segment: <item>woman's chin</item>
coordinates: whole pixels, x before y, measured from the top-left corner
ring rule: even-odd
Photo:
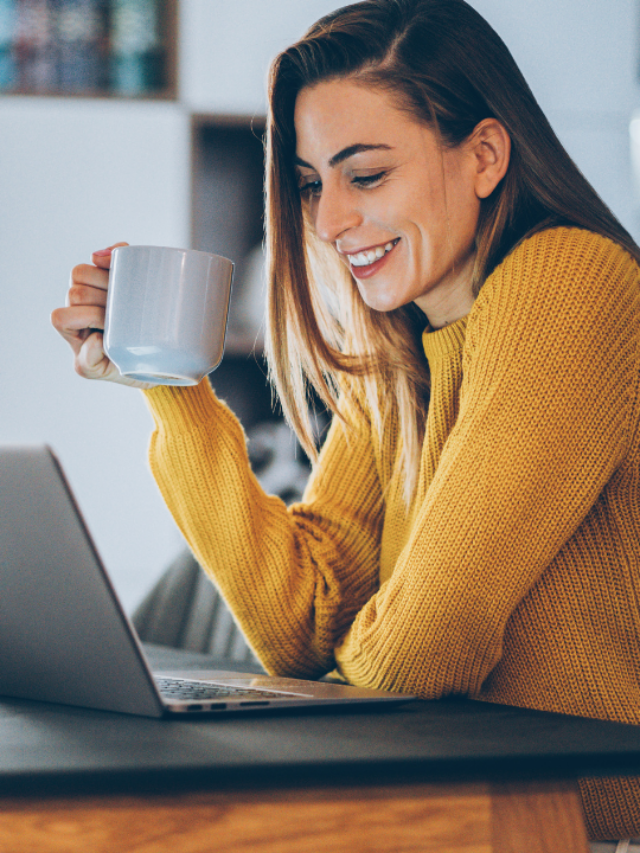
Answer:
[[[400,294],[394,292],[392,288],[386,287],[375,288],[370,281],[365,284],[356,280],[357,286],[364,303],[371,309],[382,313],[386,313],[394,310],[406,304],[406,300],[403,300]]]

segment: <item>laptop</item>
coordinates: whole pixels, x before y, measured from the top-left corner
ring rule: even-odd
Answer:
[[[284,708],[338,705],[350,706],[405,702],[415,697],[337,684],[211,669],[152,671],[141,643],[119,601],[87,529],[58,460],[48,446],[0,445],[0,650],[0,695],[155,717],[188,718]]]

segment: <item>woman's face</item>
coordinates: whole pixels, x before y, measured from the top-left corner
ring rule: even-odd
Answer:
[[[431,129],[397,108],[389,94],[345,79],[321,83],[300,92],[295,106],[296,162],[300,189],[318,238],[334,246],[342,261],[348,266],[367,305],[379,311],[389,311],[413,301],[419,305],[435,328],[464,316],[473,305],[472,274],[475,251],[474,241],[481,204],[475,190],[477,161],[466,142],[454,150],[440,147]]]

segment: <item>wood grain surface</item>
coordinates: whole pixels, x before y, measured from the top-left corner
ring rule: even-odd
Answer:
[[[558,782],[535,782],[525,784],[491,785],[493,818],[493,844],[492,853],[568,853],[588,853],[588,844],[580,798],[575,783]]]
[[[573,785],[531,783],[506,786],[440,784],[318,788],[291,790],[180,793],[175,795],[118,795],[33,798],[20,797],[0,799],[0,852],[5,853],[169,853],[335,853],[432,853],[586,853],[587,845],[577,792]]]

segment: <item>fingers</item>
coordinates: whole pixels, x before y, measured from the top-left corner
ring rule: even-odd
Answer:
[[[84,342],[94,330],[104,328],[109,276],[108,268],[102,269],[90,264],[80,264],[73,268],[66,298],[66,306],[52,311],[51,320],[54,327],[71,346],[77,357]],[[111,255],[109,250],[103,250],[102,262],[109,264]]]
[[[74,366],[77,373],[86,378],[93,379],[104,379],[143,388],[152,387],[151,384],[121,377],[118,370],[105,354],[103,346],[103,334],[112,250],[127,243],[121,242],[92,254],[92,264],[80,264],[72,270],[65,306],[54,310],[51,316],[52,325],[70,345],[74,355]]]
[[[71,346],[76,356],[82,344],[93,330],[104,328],[105,315],[104,306],[90,305],[67,307],[55,309],[51,315],[51,321],[54,327]]]
[[[109,278],[109,271],[87,264],[80,264],[72,269],[67,297],[67,304],[91,304],[96,301],[100,304],[105,304]]]
[[[94,300],[99,304],[105,305],[105,294],[108,288],[109,276],[109,270],[111,263],[112,250],[121,246],[127,246],[127,243],[121,242],[102,250],[97,251],[92,254],[92,264],[80,264],[73,268],[71,273],[68,305],[85,304],[92,304]]]
[[[104,270],[109,270],[111,263],[111,254],[113,249],[129,245],[127,242],[119,242],[105,249],[94,252],[91,257],[92,262],[97,267]]]
[[[67,307],[85,306],[97,306],[102,308],[106,307],[107,299],[107,290],[99,287],[95,287],[88,285],[71,283],[66,298],[66,303]]]

